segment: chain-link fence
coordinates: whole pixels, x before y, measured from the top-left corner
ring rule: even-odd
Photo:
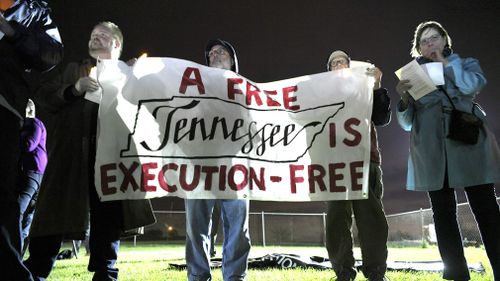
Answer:
[[[432,243],[436,243],[436,237],[433,219],[433,214],[431,209],[420,209],[422,210],[386,216],[389,226],[389,242],[393,242],[399,244],[406,244],[411,243],[415,244]],[[462,203],[457,205],[457,216],[462,235],[463,241],[465,245],[469,245],[478,246],[482,244],[482,240],[473,214],[468,203]],[[497,198],[497,203],[500,199],[500,198]]]
[[[293,213],[251,212],[250,217],[250,234],[253,245],[325,245],[325,236],[326,213]],[[389,226],[389,243],[400,245],[417,245],[436,242],[432,213],[431,209],[423,209],[415,211],[386,216]],[[155,211],[157,223],[151,226],[146,227],[145,234],[136,238],[138,240],[168,240],[181,243],[185,238],[185,211]],[[482,243],[474,217],[467,203],[458,204],[457,211],[459,223],[465,245],[478,245]],[[357,229],[354,222],[353,229],[354,242],[358,246]],[[222,225],[219,226],[218,244],[222,241]]]

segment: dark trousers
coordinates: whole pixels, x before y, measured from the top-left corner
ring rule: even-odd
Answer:
[[[20,181],[18,201],[20,208],[20,217],[21,237],[22,247],[24,250],[24,245],[29,233],[35,209],[36,200],[43,174],[37,172],[31,171],[24,171],[21,176]]]
[[[95,272],[92,281],[109,281],[118,279],[118,270],[115,266],[118,255],[120,241],[119,239],[121,231],[121,220],[122,214],[120,201],[102,202],[99,201],[95,188],[93,186],[89,189],[90,197],[90,255],[88,271]],[[31,238],[29,247],[30,257],[24,262],[32,273],[36,281],[42,281],[48,277],[53,267],[60,249],[63,239],[63,235],[52,235],[54,236],[34,237]]]
[[[383,192],[382,173],[379,165],[375,163],[371,163],[370,167],[369,182],[369,195],[367,200],[328,201],[328,207],[326,229],[326,245],[330,260],[337,275],[347,272],[345,271],[354,273],[355,269],[354,267],[355,261],[353,254],[353,245],[351,229],[352,227],[352,215],[354,214],[358,231],[363,262],[362,270],[365,276],[384,276],[386,269],[386,263],[388,252],[387,248],[388,226],[381,200]]]
[[[123,218],[121,201],[100,202],[95,188],[93,186],[90,191],[90,233],[89,238],[90,258],[88,267],[88,271],[95,272],[93,281],[105,281],[118,279],[118,270],[115,266],[118,257],[118,253],[120,242],[120,237],[122,226],[122,222],[121,218]]]
[[[2,131],[0,134],[0,262],[1,266],[0,273],[0,279],[9,281],[11,280],[15,281],[32,280],[30,273],[23,265],[20,254],[21,248],[21,234],[19,224],[19,220],[20,214],[17,199],[17,184],[19,171],[20,143],[19,145],[20,138],[21,120],[9,111],[0,105],[0,127]]]
[[[454,280],[469,280],[470,277],[464,253],[461,234],[457,220],[457,211],[455,190],[448,187],[447,180],[443,189],[435,191],[428,192],[432,207],[435,226],[439,250],[445,267],[443,274],[443,279]],[[496,281],[500,281],[500,212],[499,207],[496,201],[495,192],[493,184],[487,184],[483,185],[475,186],[465,188],[466,195],[480,232],[487,255],[491,264]]]

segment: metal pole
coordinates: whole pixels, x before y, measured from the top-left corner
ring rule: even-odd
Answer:
[[[323,221],[323,229],[324,245],[326,248],[326,213],[324,212],[322,213]]]
[[[262,235],[262,242],[264,247],[266,246],[266,242],[265,229],[265,215],[263,210],[261,213]]]
[[[75,258],[78,259],[78,252],[76,244],[77,242],[76,240],[72,240],[72,247]]]
[[[422,243],[422,247],[424,247],[425,243],[425,238],[424,221],[423,210],[424,209],[420,208],[420,212],[421,226],[421,231]]]

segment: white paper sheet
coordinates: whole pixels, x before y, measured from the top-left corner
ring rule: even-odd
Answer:
[[[417,100],[429,93],[437,89],[433,81],[429,77],[420,65],[414,60],[409,63],[396,71],[395,73],[400,80],[409,80],[412,88],[408,91],[413,98]]]
[[[443,64],[440,62],[429,62],[431,63],[422,64],[421,66],[436,86],[444,85],[445,84],[444,79]]]

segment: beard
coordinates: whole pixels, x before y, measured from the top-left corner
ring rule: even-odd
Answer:
[[[104,46],[100,44],[89,44],[89,46],[88,50],[90,55],[95,58],[102,57],[100,58],[105,57],[110,54],[112,53],[112,48],[107,46]]]
[[[88,45],[89,51],[90,52],[110,52],[112,49],[111,43],[109,42],[103,42],[99,40],[91,40]]]
[[[218,68],[220,69],[231,70],[231,61],[229,60],[222,60],[217,58],[210,63],[210,67]]]

